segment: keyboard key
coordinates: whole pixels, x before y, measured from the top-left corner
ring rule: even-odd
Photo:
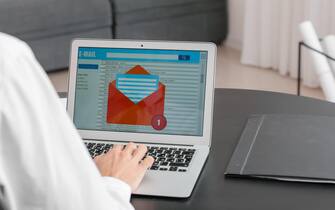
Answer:
[[[170,150],[165,150],[165,154],[169,154],[169,155],[174,151]]]
[[[178,172],[186,172],[188,170],[184,169],[179,169]]]
[[[148,153],[148,155],[153,157],[157,156],[157,153]]]
[[[165,161],[167,159],[163,157],[162,158],[158,158],[158,161]]]
[[[173,158],[175,156],[173,154],[169,154],[165,156],[168,158]]]
[[[183,155],[176,155],[175,158],[183,158],[185,156]]]
[[[184,155],[193,155],[195,153],[191,151],[185,151],[181,153]]]
[[[169,167],[170,166],[174,166],[181,167],[187,167],[190,165],[187,163],[181,163],[173,162],[175,163],[170,163]]]
[[[158,169],[162,171],[167,171],[169,169],[167,168],[163,167],[165,168],[162,167]]]
[[[171,167],[170,166],[169,171],[177,171],[178,167]]]
[[[180,163],[184,162],[184,159],[177,159],[176,162]]]
[[[159,165],[163,166],[167,166],[169,163],[170,162],[163,162]]]
[[[157,157],[165,157],[165,154],[158,154]]]
[[[152,170],[158,170],[160,168],[157,166],[153,166],[149,169]]]

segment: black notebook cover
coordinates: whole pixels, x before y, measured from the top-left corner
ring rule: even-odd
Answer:
[[[227,175],[247,176],[292,181],[299,181],[329,183],[335,183],[335,117],[319,116],[291,115],[256,115],[250,117],[248,121],[226,170]]]

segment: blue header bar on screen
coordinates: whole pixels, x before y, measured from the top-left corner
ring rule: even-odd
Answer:
[[[157,62],[165,62],[188,63],[192,63],[196,64],[200,63],[200,51],[169,50],[149,49],[130,49],[108,48],[99,48],[83,47],[79,47],[78,58],[81,59],[88,59],[109,60],[132,61]]]

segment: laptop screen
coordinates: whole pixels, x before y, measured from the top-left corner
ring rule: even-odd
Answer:
[[[74,110],[74,123],[78,129],[87,130],[123,132],[148,133],[174,135],[203,136],[203,131],[206,72],[208,51],[161,50],[157,49],[130,49],[79,47],[78,56]]]

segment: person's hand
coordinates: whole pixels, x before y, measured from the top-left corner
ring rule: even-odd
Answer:
[[[128,143],[125,147],[121,145],[115,145],[105,154],[100,155],[94,158],[94,160],[102,176],[109,176],[117,178],[125,182],[130,186],[133,192],[138,187],[142,180],[144,176],[147,169],[150,168],[154,161],[153,157],[148,156],[143,159],[147,151],[147,147],[141,144],[137,145],[133,143]]]

